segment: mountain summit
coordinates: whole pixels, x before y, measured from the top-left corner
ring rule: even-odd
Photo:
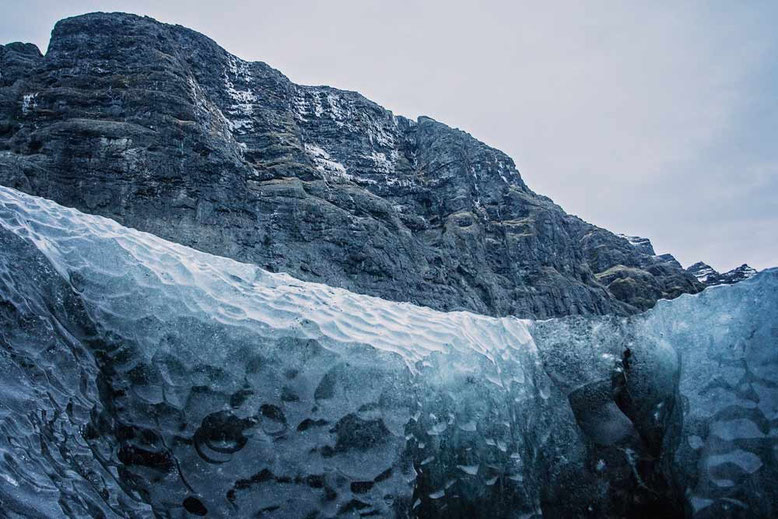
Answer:
[[[695,276],[700,282],[706,286],[714,286],[726,284],[733,284],[752,277],[758,273],[755,269],[746,264],[743,264],[727,272],[720,273],[704,262],[698,262],[685,269]]]
[[[658,299],[699,292],[704,286],[670,256],[655,256],[652,249],[582,221],[527,187],[510,157],[468,135],[425,116],[414,120],[400,117],[354,92],[295,84],[265,63],[242,61],[195,31],[127,13],[94,13],[59,21],[44,56],[33,45],[15,43],[0,47],[0,183],[205,251],[361,293],[446,310],[468,310],[484,314],[542,318],[578,314],[630,314],[652,307]]]

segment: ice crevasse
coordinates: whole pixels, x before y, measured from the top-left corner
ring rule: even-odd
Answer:
[[[415,516],[426,517],[525,517],[618,516],[651,513],[693,517],[778,515],[778,270],[767,270],[747,281],[664,302],[639,316],[553,319],[540,321],[488,317],[465,312],[445,313],[306,282],[196,250],[0,186],[0,513],[12,517],[255,517]]]

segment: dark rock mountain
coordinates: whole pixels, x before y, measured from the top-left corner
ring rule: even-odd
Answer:
[[[714,286],[726,284],[733,284],[750,278],[758,273],[755,269],[746,264],[740,266],[724,273],[720,273],[704,262],[698,262],[685,269],[690,273],[694,275],[704,286]]]
[[[486,314],[544,318],[575,314],[629,314],[652,307],[657,300],[700,291],[704,286],[673,259],[569,215],[547,198],[528,189],[510,158],[465,133],[425,117],[413,121],[393,114],[355,92],[296,85],[265,63],[241,61],[198,32],[133,15],[94,13],[57,22],[45,57],[31,44],[13,43],[0,48],[0,183],[203,250],[311,280],[397,301],[407,301],[443,310],[464,309]]]

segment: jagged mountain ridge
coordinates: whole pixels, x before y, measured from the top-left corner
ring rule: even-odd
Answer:
[[[397,301],[408,301],[442,310],[464,309],[486,314],[544,318],[572,314],[628,314],[651,307],[659,299],[697,292],[704,287],[669,256],[654,256],[607,231],[580,220],[526,187],[511,158],[465,134],[426,117],[414,121],[397,116],[354,92],[297,85],[264,63],[241,61],[198,32],[133,15],[96,13],[62,20],[55,27],[45,57],[32,45],[12,44],[0,48],[0,182],[189,246],[307,279]]]
[[[746,264],[741,265],[724,273],[720,273],[704,262],[698,262],[685,269],[690,273],[694,275],[700,282],[706,286],[716,286],[724,284],[733,284],[752,277],[758,273],[755,269]]]

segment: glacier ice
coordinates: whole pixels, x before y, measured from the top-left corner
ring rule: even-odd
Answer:
[[[778,270],[768,270],[747,281],[660,303],[652,310],[636,317],[571,318],[540,321],[487,317],[464,312],[444,313],[305,282],[195,250],[0,186],[0,388],[0,500],[8,517],[174,517],[206,515],[213,517],[443,516],[447,517],[620,516],[641,513],[703,517],[776,515],[778,486]]]

